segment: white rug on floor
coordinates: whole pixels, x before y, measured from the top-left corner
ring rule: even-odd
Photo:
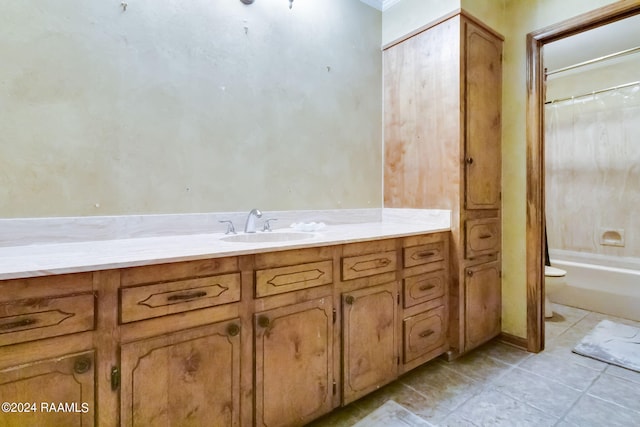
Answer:
[[[415,427],[422,427],[431,426],[431,425],[407,409],[392,400],[388,400],[388,401],[354,425],[353,427]]]
[[[640,372],[640,329],[638,328],[613,322],[608,320],[603,320],[587,335],[580,342],[573,350],[575,353],[608,363],[639,372]]]

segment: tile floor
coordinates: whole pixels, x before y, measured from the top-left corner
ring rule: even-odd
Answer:
[[[315,427],[330,426],[351,426],[391,398],[435,426],[556,426],[560,427],[579,426],[640,426],[640,373],[610,365],[574,354],[570,350],[600,321],[605,319],[640,327],[640,323],[565,306],[554,305],[554,317],[546,321],[546,349],[538,354],[527,353],[499,342],[491,342],[451,363],[438,359],[416,369],[383,388],[310,424]]]

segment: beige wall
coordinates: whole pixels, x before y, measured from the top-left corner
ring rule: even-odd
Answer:
[[[257,207],[267,210],[381,207],[381,13],[357,0],[295,1],[290,11],[286,0],[259,0],[247,7],[238,0],[135,0],[123,12],[119,1],[37,0],[3,2],[0,27],[0,217],[21,217],[234,211]]]
[[[401,0],[385,11],[382,17],[382,45],[389,43],[439,18],[448,13],[461,7],[461,0]]]

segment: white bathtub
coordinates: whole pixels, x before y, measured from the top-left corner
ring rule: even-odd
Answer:
[[[640,321],[640,260],[631,258],[622,258],[593,254],[556,250],[550,250],[551,265],[567,271],[566,284],[554,291],[549,293],[549,298],[553,302],[619,317]]]

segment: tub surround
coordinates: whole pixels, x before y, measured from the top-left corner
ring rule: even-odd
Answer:
[[[0,247],[0,280],[111,269],[162,263],[223,257],[357,242],[422,234],[450,230],[450,210],[398,209],[359,209],[355,210],[287,211],[264,212],[263,219],[278,218],[273,225],[274,232],[289,230],[291,223],[313,221],[326,223],[327,227],[309,239],[279,242],[246,243],[221,241],[226,225],[217,221],[230,218],[240,231],[247,214],[238,212],[189,215],[167,215],[0,220],[0,228],[4,247]]]

